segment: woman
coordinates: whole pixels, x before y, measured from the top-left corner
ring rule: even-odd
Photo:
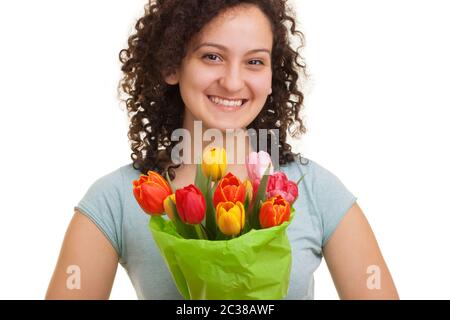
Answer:
[[[181,165],[175,165],[172,153],[177,142],[171,139],[174,130],[182,128],[195,137],[196,120],[201,122],[201,130],[216,129],[223,133],[228,129],[279,129],[278,141],[275,145],[269,135],[266,142],[259,140],[256,146],[246,145],[245,152],[266,143],[277,152],[280,167],[292,181],[306,174],[299,186],[300,194],[296,204],[297,215],[288,229],[293,255],[291,280],[287,299],[313,299],[313,274],[324,256],[341,299],[398,299],[394,284],[370,227],[353,194],[349,192],[336,176],[313,161],[294,154],[286,140],[288,131],[297,136],[306,131],[299,114],[304,96],[297,86],[300,70],[304,73],[305,65],[300,62],[300,54],[291,48],[289,35],[300,36],[285,0],[229,0],[199,1],[160,0],[150,2],[145,15],[136,23],[136,33],[129,38],[128,49],[121,51],[122,70],[125,74],[121,87],[129,96],[126,103],[130,118],[129,137],[131,141],[133,162],[97,180],[76,207],[74,216],[68,228],[59,259],[47,292],[47,299],[59,298],[108,299],[119,262],[127,271],[140,299],[181,299],[147,228],[148,218],[135,202],[130,182],[151,170],[170,174],[176,189],[194,182],[196,151]],[[205,146],[204,140],[182,140],[183,150],[202,150]],[[227,168],[242,180],[246,178],[245,165],[236,161]],[[79,283],[68,284],[67,268],[74,265],[79,269]],[[242,151],[235,144],[226,151]],[[368,274],[368,270],[375,270],[375,274]]]

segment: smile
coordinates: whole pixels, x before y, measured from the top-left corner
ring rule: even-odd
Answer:
[[[235,99],[231,100],[225,99],[215,96],[208,96],[208,99],[213,103],[218,106],[224,107],[227,108],[237,108],[241,107],[247,103],[248,99]]]

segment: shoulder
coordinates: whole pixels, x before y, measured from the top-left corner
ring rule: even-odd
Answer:
[[[305,184],[309,182],[311,187],[321,188],[325,187],[331,183],[335,183],[339,180],[338,176],[325,166],[309,158],[302,156],[296,155],[294,161],[280,167],[280,170],[284,171],[288,176],[292,180],[296,181],[304,175],[304,178]]]
[[[328,169],[317,162],[309,158],[300,155],[296,155],[295,160],[287,164],[280,167],[280,169],[286,173],[290,180],[297,181],[304,175],[303,183],[304,185],[308,185],[310,187],[322,187],[332,180],[337,178],[335,174]]]
[[[108,171],[101,173],[95,178],[91,182],[84,195],[79,202],[77,208],[82,210],[84,212],[89,212],[98,216],[104,216],[106,213],[114,215],[121,215],[126,190],[125,187],[125,176],[130,175],[132,167],[131,163],[119,167],[111,171]]]
[[[123,257],[122,246],[122,225],[124,217],[124,209],[127,198],[130,192],[128,186],[132,184],[127,181],[135,177],[139,177],[139,171],[134,169],[131,163],[119,167],[113,170],[99,175],[91,184],[83,196],[75,207],[76,210],[91,219],[100,230],[104,233],[118,253],[119,257]]]
[[[139,179],[140,173],[138,170],[134,169],[131,163],[120,166],[113,170],[99,175],[93,182],[90,188],[102,193],[116,193],[120,196],[124,192],[125,184],[129,182],[130,179]]]

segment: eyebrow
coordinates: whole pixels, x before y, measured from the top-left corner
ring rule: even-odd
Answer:
[[[208,42],[204,42],[206,43],[203,43],[194,48],[194,52],[195,52],[202,47],[207,46],[216,47],[224,51],[228,51],[228,48],[222,45],[214,43]],[[270,55],[271,55],[271,51],[268,49],[264,48],[261,48],[257,49],[253,49],[248,51],[247,54],[250,53],[262,52],[266,52]]]

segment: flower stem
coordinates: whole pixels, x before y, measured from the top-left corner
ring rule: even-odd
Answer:
[[[198,239],[207,239],[207,237],[205,235],[204,230],[202,230],[202,225],[200,224],[196,224],[195,223],[194,228],[198,237]]]

